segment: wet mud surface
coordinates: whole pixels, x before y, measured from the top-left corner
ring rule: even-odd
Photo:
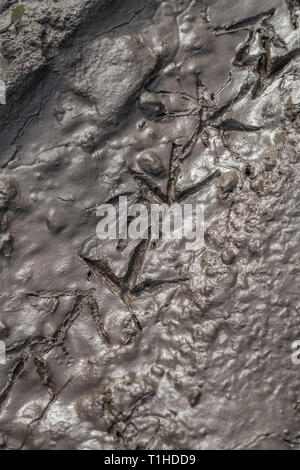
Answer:
[[[0,448],[6,449],[300,449],[300,367],[291,360],[293,342],[300,339],[299,298],[299,257],[300,3],[296,0],[159,0],[25,1],[25,16],[18,32],[13,27],[1,34],[0,74],[7,87],[7,105],[0,105],[0,340],[6,344],[6,364],[0,364]],[[115,203],[120,195],[127,195],[131,203],[200,202],[205,205],[205,246],[197,251],[185,250],[183,241],[100,241],[96,235],[98,204]],[[1,1],[0,30],[8,24],[14,1]]]

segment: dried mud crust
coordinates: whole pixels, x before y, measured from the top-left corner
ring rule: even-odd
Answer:
[[[1,74],[8,87],[7,105],[0,108],[1,129],[0,220],[0,340],[6,343],[7,363],[0,366],[0,447],[8,449],[300,449],[299,367],[291,361],[291,344],[300,337],[299,304],[299,121],[299,2],[282,0],[122,1],[77,2],[70,8],[63,2],[25,2],[26,19],[18,35],[12,28],[2,36]],[[96,238],[96,207],[103,202],[117,204],[119,195],[127,195],[131,204],[200,202],[205,205],[205,246],[198,251],[185,251],[184,241],[101,241]],[[3,26],[15,1],[2,3]]]

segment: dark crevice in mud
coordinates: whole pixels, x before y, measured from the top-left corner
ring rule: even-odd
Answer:
[[[121,281],[122,283],[122,289],[125,293],[129,291],[131,292],[134,287],[141,272],[145,258],[146,253],[149,247],[149,243],[150,243],[148,239],[141,241],[131,253],[126,274],[124,276]]]
[[[218,125],[217,126],[220,130],[225,131],[234,131],[249,132],[253,132],[258,131],[261,129],[259,127],[245,124],[239,122],[233,119],[227,119],[223,121]]]
[[[177,183],[180,173],[180,157],[182,153],[182,147],[175,144],[172,144],[171,148],[170,157],[169,172],[169,176],[167,186],[167,195],[168,203],[174,202],[176,200],[176,196],[177,188],[176,190]]]
[[[220,170],[216,170],[215,172],[203,180],[193,186],[186,189],[180,192],[177,196],[177,202],[182,202],[193,196],[199,192],[221,175],[221,171]]]
[[[297,48],[293,50],[282,56],[276,57],[273,60],[272,67],[271,65],[269,76],[272,77],[276,76],[279,73],[289,64],[292,60],[300,55],[300,48]]]
[[[151,294],[155,292],[161,291],[163,289],[167,287],[167,288],[175,284],[177,284],[188,281],[190,279],[187,277],[183,278],[177,279],[164,280],[162,281],[157,280],[153,280],[149,279],[142,282],[136,285],[132,291],[133,295],[138,296]]]
[[[180,160],[182,161],[189,157],[193,150],[200,134],[203,129],[204,129],[205,125],[202,120],[202,114],[201,114],[196,127],[195,128],[190,138],[182,148],[182,151],[180,156]]]
[[[251,17],[238,21],[234,23],[222,26],[218,26],[215,30],[217,34],[218,35],[236,32],[241,30],[246,29],[257,24],[259,21],[264,20],[271,17],[275,14],[276,10],[275,8],[272,8],[268,10]]]

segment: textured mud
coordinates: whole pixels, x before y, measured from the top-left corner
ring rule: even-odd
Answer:
[[[291,362],[292,343],[300,338],[299,299],[299,231],[300,29],[300,5],[298,0],[169,0],[119,0],[25,1],[25,17],[18,31],[12,28],[1,34],[0,76],[7,86],[7,105],[0,105],[0,340],[6,342],[6,364],[0,365],[0,445],[2,449],[300,449],[300,367]],[[201,202],[205,204],[205,247],[197,252],[185,251],[183,242],[100,242],[96,236],[96,208],[100,203],[117,201],[119,195],[128,195],[131,202]],[[6,26],[15,1],[1,1],[0,30]]]

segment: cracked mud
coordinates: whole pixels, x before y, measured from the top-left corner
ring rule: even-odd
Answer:
[[[6,29],[15,0],[4,0],[0,6],[0,72],[7,91],[6,104],[0,106],[0,341],[6,345],[6,364],[0,364],[0,449],[76,449],[80,450],[161,449],[300,449],[300,367],[291,360],[293,342],[300,340],[299,299],[299,226],[300,34],[300,2],[296,0],[76,0],[72,2],[24,0],[25,12],[21,25]],[[126,195],[130,203],[161,204],[200,202],[205,206],[205,246],[198,251],[186,251],[183,241],[98,240],[96,208],[103,203],[117,204],[120,195]]]

